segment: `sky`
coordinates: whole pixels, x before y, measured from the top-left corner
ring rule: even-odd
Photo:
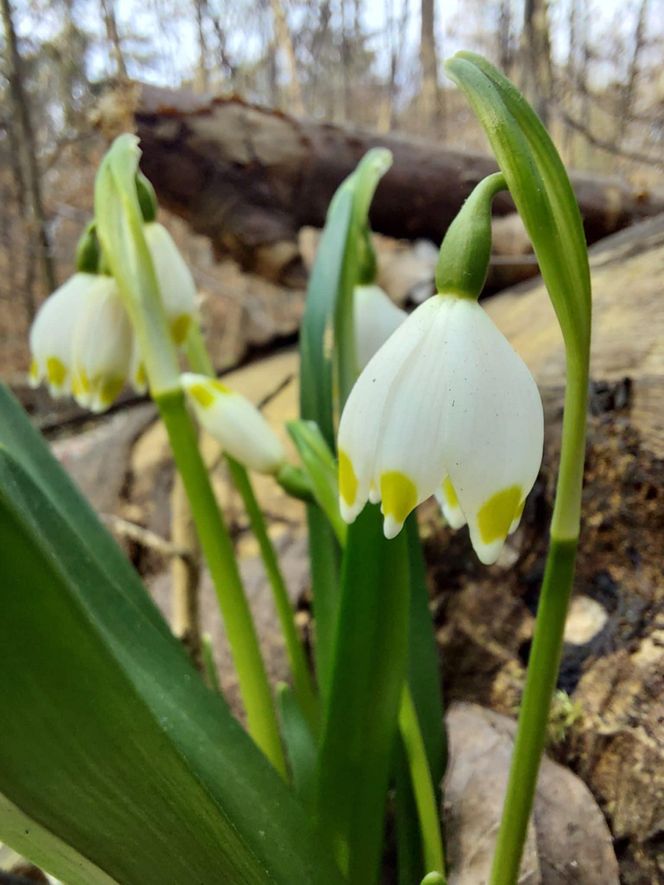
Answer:
[[[115,0],[120,33],[136,35],[139,39],[131,41],[133,50],[148,54],[150,47],[157,50],[160,60],[159,66],[130,64],[130,75],[162,85],[175,85],[194,71],[198,51],[192,6],[177,0]],[[400,21],[405,2],[407,8],[406,27],[402,35],[405,57],[417,58],[420,21],[419,14],[420,0],[363,0],[363,23],[365,31],[370,34],[369,45],[376,52],[376,73],[385,75],[388,57],[384,35],[387,20],[391,14]],[[267,1],[264,14],[256,14],[257,3],[252,0],[209,0],[212,7],[219,6],[230,37],[229,50],[231,57],[249,59],[259,54],[263,43],[259,35],[268,32],[272,25]],[[446,0],[437,3],[436,35],[441,56],[446,58],[461,48],[482,49],[472,39],[478,28],[478,12],[469,15],[469,10],[490,9],[493,4],[475,0]],[[631,34],[639,0],[587,0],[591,40],[599,45],[616,33]],[[45,0],[15,0],[19,34],[27,38],[44,39],[59,30],[62,24],[56,5]],[[75,9],[89,31],[97,36],[99,49],[91,55],[91,75],[100,77],[108,73],[110,64],[106,50],[104,26],[99,14],[99,0],[76,0]],[[554,58],[562,62],[568,50],[567,34],[570,5],[578,0],[556,0],[550,6]],[[649,0],[649,31],[664,29],[664,0]],[[293,21],[305,14],[306,3],[283,1]],[[515,3],[517,18],[522,16],[523,0]],[[332,0],[332,9],[338,20],[339,0]],[[492,28],[491,13],[486,12],[486,28]],[[603,72],[597,67],[594,76],[601,77]],[[160,9],[162,26],[157,26]]]

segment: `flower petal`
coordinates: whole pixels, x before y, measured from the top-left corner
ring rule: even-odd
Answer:
[[[72,392],[79,404],[96,412],[101,412],[109,407],[122,390],[128,373],[133,345],[133,334],[131,325],[113,278],[105,276],[98,276],[89,291],[80,314],[74,335]]]
[[[539,391],[527,367],[481,307],[475,302],[460,299],[450,321],[448,347],[448,363],[445,380],[448,397],[445,412],[445,448],[448,459],[446,467],[461,508],[468,521],[472,543],[480,561],[489,564],[496,561],[507,536],[518,524],[526,497],[535,481],[541,463],[543,443],[543,411]]]
[[[385,534],[391,536],[399,531],[408,512],[439,489],[441,476],[445,474],[444,423],[446,391],[445,378],[447,357],[446,349],[448,321],[458,299],[447,296],[435,296],[416,309],[402,329],[412,321],[419,323],[422,330],[419,344],[393,383],[383,422],[383,431],[379,442],[375,470],[375,481],[381,490],[382,510],[385,516]],[[409,480],[409,487],[400,479],[398,484],[401,494],[394,498],[392,483],[395,474]]]
[[[43,304],[37,314],[30,331],[30,347],[32,358],[30,373],[30,384],[34,387],[45,379],[52,397],[66,396],[71,390],[72,376],[72,353],[74,333],[84,302],[97,278],[94,274],[76,273],[53,293]]]
[[[403,323],[407,316],[406,312],[396,306],[380,286],[373,284],[356,286],[353,295],[354,325],[358,364],[362,370],[373,356],[397,328]]]
[[[434,493],[445,518],[452,529],[457,530],[463,527],[466,523],[466,518],[461,508],[455,489],[449,476],[445,476],[438,490]]]
[[[191,373],[186,373],[181,376],[182,385],[202,427],[220,443],[225,452],[244,465],[261,473],[276,473],[283,464],[285,459],[283,447],[268,423],[258,409],[245,397],[231,390],[219,380]]]
[[[430,315],[435,312],[435,305],[431,299],[415,311],[391,336],[372,358],[360,375],[349,395],[340,420],[338,439],[340,470],[340,510],[345,522],[352,522],[363,508],[369,496],[374,503],[380,500],[380,477],[376,475],[376,462],[393,386],[420,345],[430,323]]]
[[[153,262],[164,306],[169,322],[172,337],[176,345],[183,344],[189,331],[196,307],[196,288],[191,272],[168,231],[160,223],[152,222],[144,225],[144,233]]]

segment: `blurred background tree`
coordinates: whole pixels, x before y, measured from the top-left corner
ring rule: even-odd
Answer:
[[[461,47],[480,50],[520,84],[549,126],[568,163],[580,169],[617,172],[644,186],[654,184],[661,172],[664,135],[664,18],[661,0],[469,0],[440,3],[435,0],[199,0],[163,0],[2,0],[0,155],[0,299],[18,301],[27,321],[46,292],[69,270],[72,238],[85,220],[91,176],[102,142],[93,125],[92,112],[108,90],[131,90],[133,80],[215,94],[237,93],[247,100],[301,116],[423,136],[465,150],[483,150],[483,139],[463,101],[444,80],[440,61]]]

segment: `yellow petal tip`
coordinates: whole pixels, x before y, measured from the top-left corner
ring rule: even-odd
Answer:
[[[513,522],[522,506],[522,489],[517,484],[506,488],[496,493],[483,504],[477,515],[477,520],[480,536],[483,543],[488,545],[506,538]]]

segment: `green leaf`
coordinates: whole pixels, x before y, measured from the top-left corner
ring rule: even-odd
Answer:
[[[591,323],[591,287],[587,251],[581,216],[569,178],[553,143],[538,117],[518,90],[484,58],[462,51],[446,63],[446,70],[465,93],[488,137],[534,248],[541,272],[561,328],[566,348],[567,378],[558,487],[550,533],[561,540],[576,538],[579,533],[584,454]]]
[[[410,588],[408,679],[427,755],[431,777],[437,796],[440,801],[440,788],[446,765],[446,739],[444,729],[442,694],[437,644],[429,604],[425,567],[419,535],[416,514],[412,513],[407,520],[404,530],[407,536]],[[396,808],[395,821],[400,885],[407,885],[422,878],[424,872],[420,834],[410,772],[402,741],[399,740],[395,769],[396,793]]]
[[[0,447],[5,447],[32,478],[61,517],[78,536],[86,538],[86,544],[94,548],[97,560],[118,594],[133,602],[156,629],[176,645],[176,640],[172,638],[168,626],[144,588],[137,574],[110,534],[99,520],[95,512],[68,475],[62,468],[31,423],[20,405],[5,386],[0,383]]]
[[[407,537],[410,590],[408,673],[411,691],[427,755],[433,783],[437,789],[444,775],[446,764],[446,739],[444,730],[442,690],[439,659],[433,621],[429,607],[429,595],[427,587],[425,566],[415,512],[406,520],[405,531]]]
[[[315,421],[331,449],[335,450],[333,387],[333,356],[332,327],[335,308],[342,277],[347,238],[351,223],[353,208],[353,193],[350,187],[343,185],[336,194],[329,208],[325,227],[320,239],[308,286],[306,303],[300,331],[300,414],[302,418]]]
[[[461,51],[445,63],[447,72],[465,93],[486,133],[532,243],[566,341],[580,353],[587,349],[590,333],[591,296],[589,268],[581,215],[572,187],[563,164],[546,130],[535,113],[513,84],[481,56]]]
[[[354,346],[352,294],[360,273],[360,238],[366,225],[369,206],[379,179],[391,163],[391,154],[384,149],[375,149],[368,152],[355,170],[339,187],[329,207],[325,226],[318,247],[308,286],[306,304],[300,332],[300,415],[302,419],[314,421],[331,451],[336,452],[335,423],[335,397],[343,403],[357,372]],[[312,585],[316,626],[316,668],[321,695],[326,699],[332,638],[335,630],[339,595],[337,582],[339,546],[333,533],[317,507],[308,506],[308,515]]]
[[[230,714],[221,698],[206,688],[177,643],[156,618],[139,581],[123,592],[104,542],[100,542],[96,522],[69,492],[59,467],[34,451],[8,452],[6,425],[0,447],[0,544],[3,554],[0,588],[0,640],[4,672],[0,687],[3,728],[0,756],[0,837],[71,883],[109,882],[341,882],[333,864],[322,852],[303,809]],[[69,496],[66,519],[50,496],[58,486]],[[34,481],[40,468],[46,472],[46,494]],[[19,461],[37,466],[31,477]]]
[[[347,527],[340,516],[338,497],[338,471],[336,459],[314,421],[295,420],[287,423],[287,429],[299,453],[316,500],[328,519],[340,544],[345,545]]]
[[[294,787],[297,794],[308,808],[313,808],[315,795],[317,748],[311,729],[292,689],[287,684],[280,684],[278,688],[278,703],[284,739]]]
[[[382,519],[377,507],[368,505],[349,529],[342,574],[342,594],[336,635],[330,693],[323,727],[319,761],[317,808],[320,829],[325,834],[350,882],[367,885],[378,880],[382,850],[386,797],[397,727],[397,713],[407,665],[409,590],[408,560],[405,533],[388,542],[383,536]]]

